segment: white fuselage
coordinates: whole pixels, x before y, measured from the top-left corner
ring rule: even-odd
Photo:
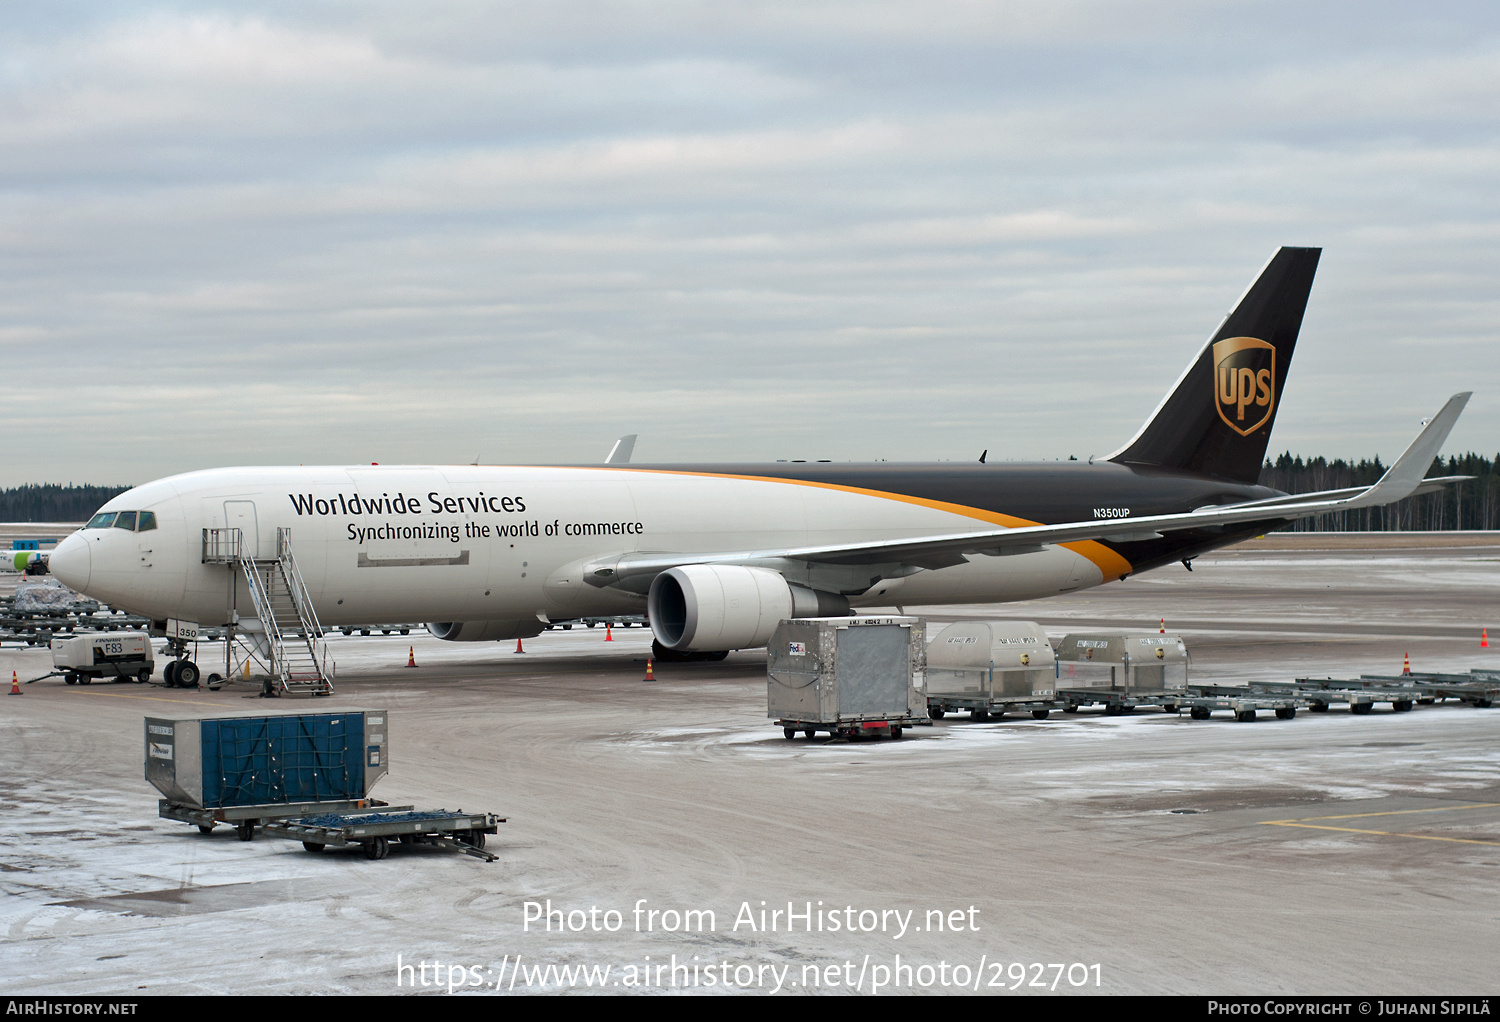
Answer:
[[[158,620],[173,618],[214,626],[231,618],[233,568],[203,561],[203,530],[239,528],[250,553],[274,557],[277,529],[287,529],[298,566],[324,625],[435,621],[560,620],[578,616],[641,613],[646,603],[640,594],[588,585],[579,571],[586,564],[628,553],[774,549],[981,530],[1015,522],[984,512],[830,484],[663,470],[537,467],[368,467],[224,468],[169,477],[133,489],[111,500],[101,511],[154,512],[155,529],[89,528],[66,538],[51,557],[52,569],[64,583],[101,601]],[[1061,545],[1019,555],[974,558],[968,563],[881,581],[850,597],[855,606],[988,602],[1035,598],[1097,585],[1106,577],[1099,557]]]

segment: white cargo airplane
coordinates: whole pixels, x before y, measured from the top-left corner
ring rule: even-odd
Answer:
[[[1284,248],[1277,252],[1137,435],[1112,457],[1086,463],[629,465],[631,437],[604,465],[553,467],[450,466],[229,468],[178,475],[137,487],[110,500],[83,530],[62,541],[50,557],[50,570],[71,588],[159,622],[229,623],[234,610],[223,564],[205,563],[212,530],[238,529],[249,554],[273,557],[278,529],[288,529],[308,594],[324,626],[424,620],[436,637],[463,641],[506,640],[537,634],[546,623],[580,617],[648,613],[658,655],[671,659],[720,657],[730,649],[763,647],[779,620],[874,606],[1004,602],[1075,591],[1197,555],[1305,516],[1390,503],[1455,480],[1423,479],[1469,396],[1453,396],[1377,483],[1368,487],[1291,496],[1256,485],[1320,250]]]

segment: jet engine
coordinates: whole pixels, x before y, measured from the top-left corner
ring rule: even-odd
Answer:
[[[790,584],[778,573],[768,569],[730,565],[682,565],[662,572],[653,579],[648,599],[648,614],[654,637],[664,647],[681,652],[714,651],[764,647],[779,622],[785,618],[842,615],[849,613],[849,602],[843,597]]]
[[[426,625],[429,632],[437,638],[449,641],[501,641],[531,637],[539,634],[543,627],[541,622],[534,620],[506,620],[459,622],[431,622]]]

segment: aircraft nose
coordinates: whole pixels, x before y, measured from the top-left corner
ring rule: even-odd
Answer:
[[[62,540],[48,558],[48,570],[70,589],[81,592],[85,590],[89,583],[91,564],[91,556],[88,542],[82,533],[75,533]]]

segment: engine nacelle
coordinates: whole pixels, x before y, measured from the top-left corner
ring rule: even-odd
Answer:
[[[437,638],[449,641],[501,641],[531,637],[539,634],[543,627],[541,622],[534,620],[509,620],[426,623],[427,630]]]
[[[648,614],[654,637],[664,647],[681,652],[714,651],[765,647],[780,620],[789,618],[848,614],[850,605],[845,598],[788,584],[780,574],[768,569],[729,565],[684,565],[665,570],[654,578],[648,599]]]

